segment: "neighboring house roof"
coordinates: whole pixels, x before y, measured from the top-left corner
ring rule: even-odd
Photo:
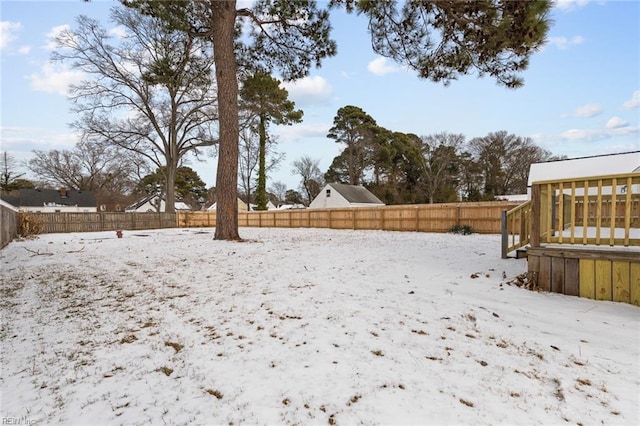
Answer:
[[[530,188],[532,183],[538,181],[553,180],[577,178],[602,175],[607,175],[624,173],[628,173],[640,170],[640,150],[631,152],[583,157],[578,158],[535,163],[531,164],[530,168],[528,182],[527,184]]]
[[[353,204],[364,204],[368,203],[375,204],[385,204],[368,190],[362,186],[358,186],[343,184],[339,184],[333,183],[326,185],[337,191],[341,195],[349,202]]]
[[[86,207],[96,207],[96,196],[90,191],[84,191],[68,190],[63,188],[59,190],[49,189],[21,189],[17,192],[12,193],[2,194],[2,199],[17,207],[69,206]]]
[[[240,198],[237,198],[238,210],[239,211],[247,211],[247,204],[243,202]],[[211,206],[206,209],[208,211],[215,211],[217,207],[217,202],[214,202]]]
[[[151,194],[137,201],[131,205],[125,208],[125,211],[131,211],[136,210],[152,200],[152,199],[157,196],[155,194]]]
[[[267,210],[272,210],[276,209],[276,206],[270,201],[268,201],[267,204]],[[252,203],[249,207],[250,207],[251,211],[256,211],[257,205]]]
[[[311,202],[309,206],[311,208],[358,207],[382,206],[385,204],[368,190],[362,186],[358,186],[343,184],[332,183],[326,185]]]
[[[287,210],[300,209],[304,209],[307,207],[302,204],[297,203],[295,204],[282,204],[280,205],[275,209],[280,210]]]
[[[528,200],[529,199],[528,194],[509,194],[505,195],[499,195],[495,196],[496,200],[499,200],[511,202],[523,202]]]
[[[161,200],[157,194],[151,194],[139,200],[135,203],[127,207],[124,211],[135,211],[142,207],[148,203],[154,206],[158,206],[158,200],[160,200],[160,207],[164,206],[165,200],[163,197]],[[180,201],[175,201],[174,206],[175,210],[191,210],[191,207],[185,203]]]

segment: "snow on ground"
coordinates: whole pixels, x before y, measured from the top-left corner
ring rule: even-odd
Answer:
[[[41,424],[168,425],[205,424],[606,424],[639,425],[640,365],[640,309],[634,306],[524,290],[506,283],[526,270],[525,260],[500,259],[500,235],[462,235],[316,229],[240,229],[245,242],[214,241],[212,229],[178,229],[125,232],[121,240],[113,232],[42,235],[33,240],[13,242],[0,252],[2,267],[0,417]]]

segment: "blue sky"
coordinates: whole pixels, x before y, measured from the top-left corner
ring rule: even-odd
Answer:
[[[553,22],[546,47],[532,57],[529,68],[524,74],[525,87],[514,90],[503,88],[490,79],[467,76],[446,87],[418,79],[415,74],[374,54],[366,30],[366,21],[359,17],[342,13],[332,13],[333,35],[338,44],[338,56],[325,60],[321,68],[312,70],[308,78],[285,86],[298,107],[304,110],[304,121],[297,125],[272,129],[279,137],[278,150],[285,153],[286,157],[279,170],[272,173],[268,182],[279,181],[296,190],[300,179],[291,173],[291,162],[305,155],[319,160],[324,172],[343,147],[325,137],[338,109],[346,105],[357,105],[369,114],[382,126],[394,131],[426,135],[444,131],[465,134],[467,140],[501,130],[531,138],[540,146],[555,154],[575,157],[640,150],[640,1],[604,1],[564,0],[556,3],[552,13]],[[67,84],[81,77],[71,69],[49,63],[52,36],[64,25],[75,26],[74,19],[80,13],[98,19],[107,28],[114,26],[107,20],[114,1],[2,1],[0,5],[1,108],[0,126],[1,148],[20,160],[30,159],[32,150],[71,149],[78,139],[67,126],[73,120],[65,94]],[[209,186],[215,185],[216,158],[208,157],[204,163],[188,162]]]

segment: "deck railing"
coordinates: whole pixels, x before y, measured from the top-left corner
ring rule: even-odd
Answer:
[[[532,183],[531,200],[509,211],[504,211],[502,218],[502,257],[506,258],[509,253],[527,245],[538,247],[544,244],[607,246],[618,247],[640,246],[640,173],[633,173],[536,182]]]
[[[529,244],[530,240],[531,220],[531,201],[528,201],[510,210],[502,212],[502,258],[507,258],[508,254]]]
[[[530,246],[539,248],[542,244],[579,245],[622,247],[640,246],[640,173],[632,173],[536,182],[532,183],[531,200],[531,223]]]

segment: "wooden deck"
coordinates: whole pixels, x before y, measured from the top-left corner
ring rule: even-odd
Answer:
[[[533,182],[531,200],[515,209],[503,213],[502,226],[502,257],[526,247],[528,262],[528,277],[542,290],[594,299],[628,303],[640,306],[640,173],[634,173],[539,182]]]

